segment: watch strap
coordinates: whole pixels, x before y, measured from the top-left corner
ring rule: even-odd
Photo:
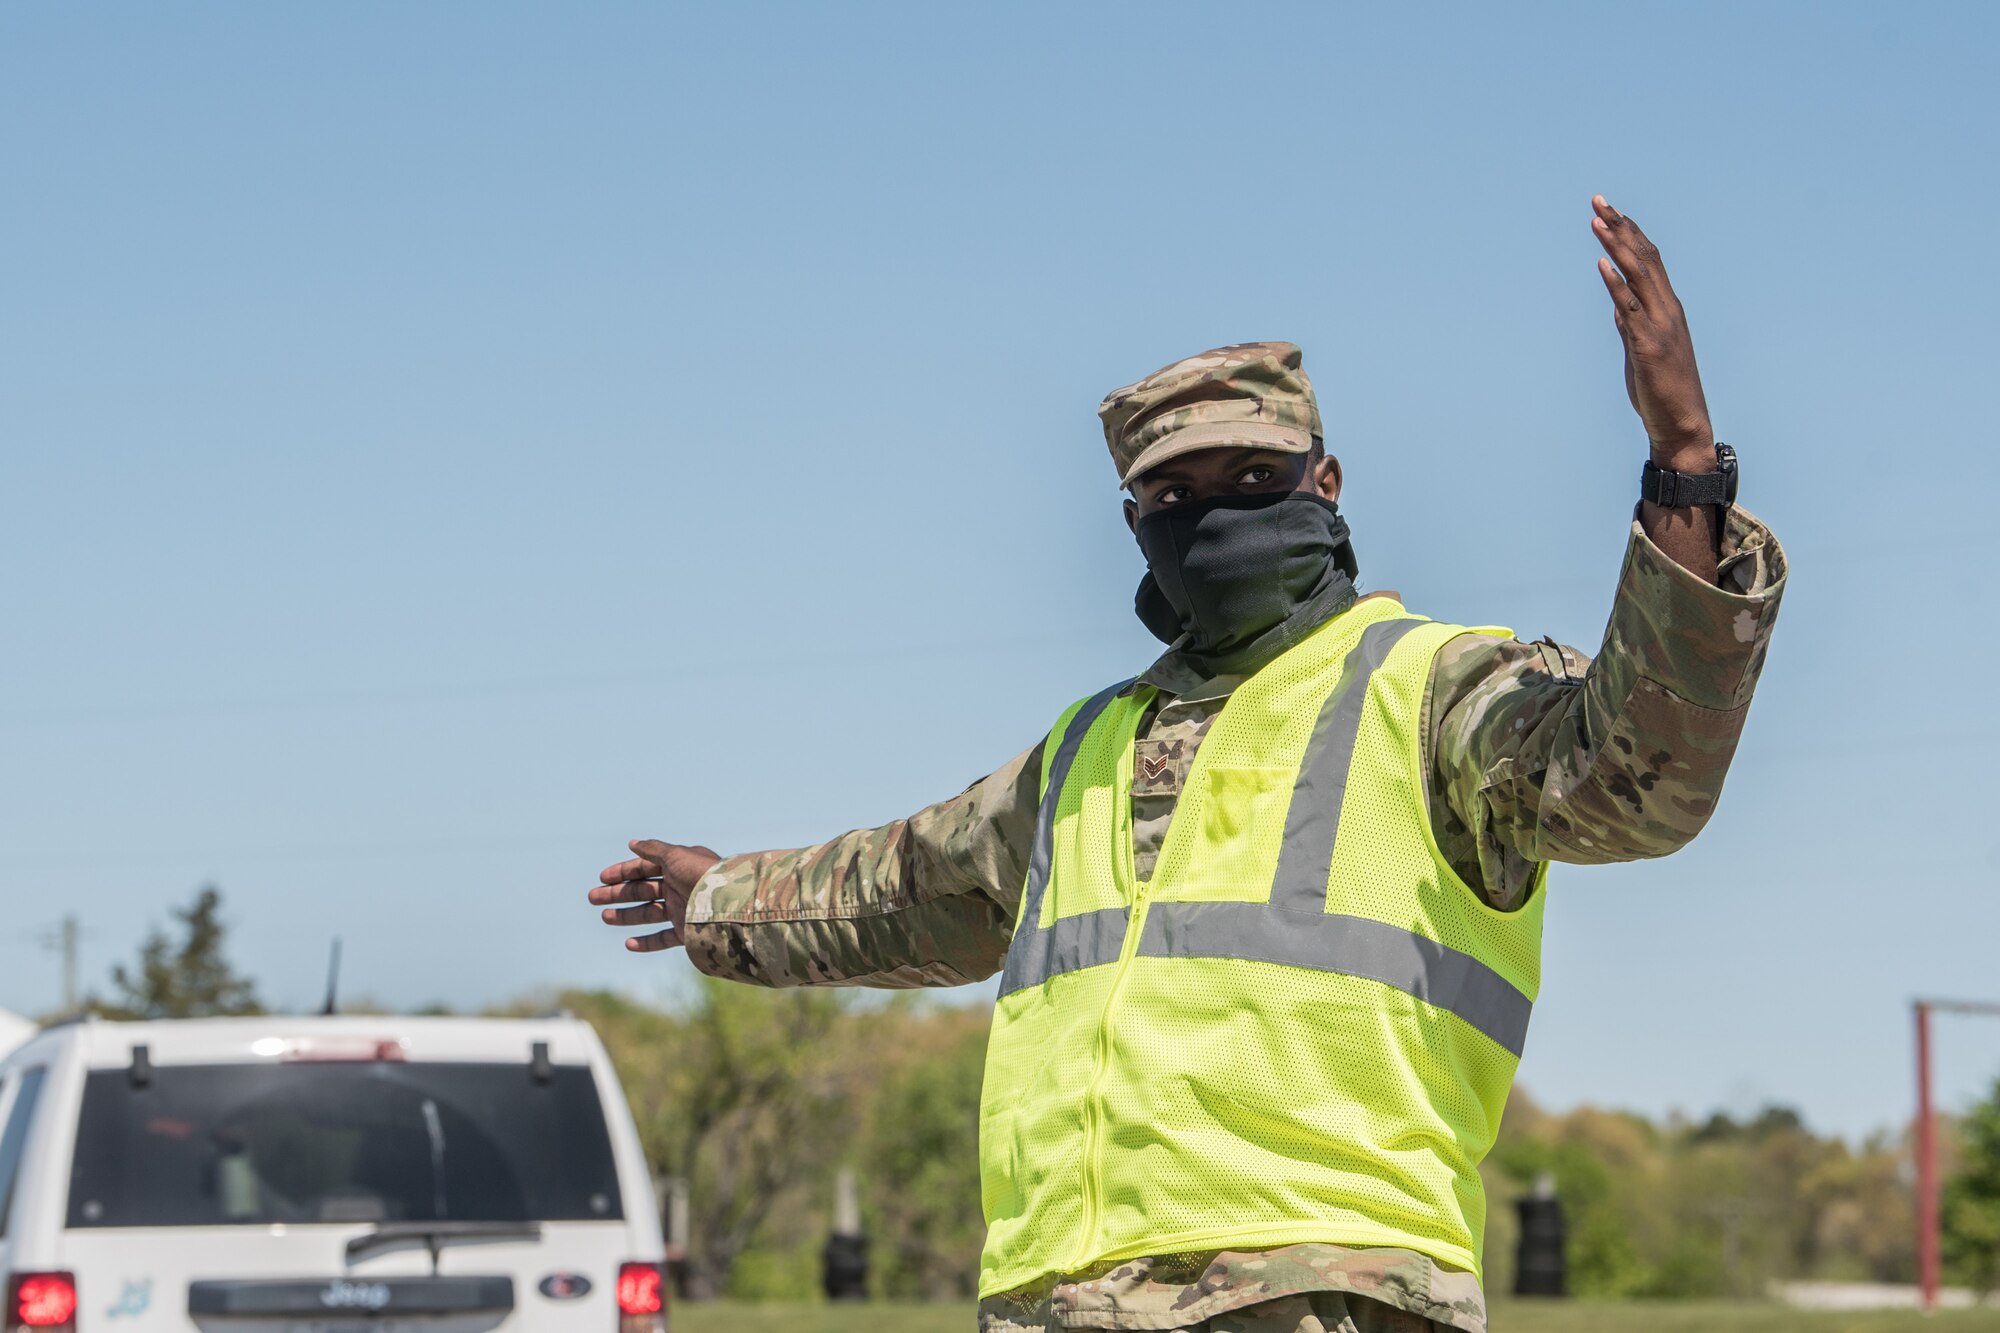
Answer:
[[[1735,451],[1728,445],[1719,443],[1716,447],[1718,465],[1715,471],[1702,473],[1683,473],[1661,468],[1649,459],[1642,466],[1641,499],[1661,506],[1675,508],[1733,504],[1736,495],[1738,476]]]

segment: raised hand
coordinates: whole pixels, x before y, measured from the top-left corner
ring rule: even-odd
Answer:
[[[1611,298],[1616,325],[1624,345],[1627,393],[1648,434],[1652,458],[1659,467],[1682,473],[1710,472],[1717,467],[1713,432],[1683,307],[1672,289],[1658,249],[1637,226],[1600,196],[1593,196],[1592,230],[1609,257],[1598,259],[1598,271]],[[1715,507],[1666,508],[1647,501],[1639,506],[1639,521],[1647,536],[1677,563],[1707,583],[1717,582],[1722,521]]]
[[[678,845],[655,840],[634,840],[627,844],[636,856],[600,871],[600,885],[588,891],[588,901],[603,908],[602,921],[614,927],[665,925],[671,928],[626,938],[625,948],[637,952],[657,951],[683,945],[687,901],[702,876],[722,858],[707,847]]]
[[[1685,472],[1704,472],[1714,469],[1714,438],[1684,310],[1671,286],[1658,249],[1631,219],[1621,214],[1600,195],[1593,197],[1592,230],[1609,257],[1598,259],[1599,273],[1613,302],[1614,318],[1625,349],[1625,375],[1629,396],[1647,431],[1654,461],[1663,468]]]

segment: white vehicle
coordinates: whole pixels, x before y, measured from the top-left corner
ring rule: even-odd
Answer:
[[[0,1281],[5,1281],[5,1333],[481,1333],[490,1330],[666,1333],[663,1245],[648,1169],[616,1075],[595,1033],[579,1019],[272,1017],[127,1023],[85,1021],[55,1026],[0,1054]]]
[[[0,1058],[4,1058],[10,1051],[33,1035],[38,1030],[35,1024],[6,1010],[0,1010]]]

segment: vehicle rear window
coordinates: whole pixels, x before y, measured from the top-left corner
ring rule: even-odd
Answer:
[[[136,1085],[124,1068],[90,1073],[83,1098],[68,1202],[68,1225],[73,1228],[334,1222],[611,1220],[623,1217],[608,1130],[589,1068],[556,1066],[547,1082],[535,1081],[528,1065],[382,1062],[154,1066],[149,1079]]]
[[[20,1076],[10,1110],[0,1134],[0,1237],[6,1236],[15,1185],[46,1070],[38,1066],[28,1069]],[[0,1081],[0,1105],[6,1102],[4,1081]]]

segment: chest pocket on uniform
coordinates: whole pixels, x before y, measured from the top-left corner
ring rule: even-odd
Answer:
[[[1189,810],[1193,825],[1170,842],[1160,868],[1164,876],[1157,898],[1184,901],[1264,901],[1268,896],[1277,848],[1281,839],[1294,774],[1284,768],[1216,765],[1191,776],[1190,790],[1182,800],[1197,807]]]

